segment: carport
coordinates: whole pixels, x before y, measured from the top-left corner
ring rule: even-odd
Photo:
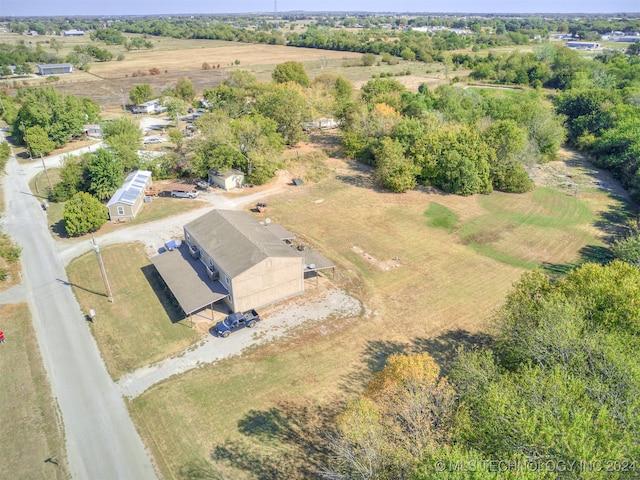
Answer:
[[[218,281],[213,281],[208,277],[205,265],[200,261],[191,257],[186,243],[182,243],[179,248],[159,254],[151,259],[153,264],[185,314],[190,317],[194,313],[199,311],[228,296],[229,294],[225,287]]]
[[[332,269],[332,279],[335,275],[335,264],[321,254],[318,250],[310,249],[305,249],[300,252],[304,259],[304,273],[313,272],[316,274],[316,280],[319,271],[328,269]]]

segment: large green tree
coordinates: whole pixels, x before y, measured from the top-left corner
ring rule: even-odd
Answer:
[[[45,129],[38,124],[27,129],[25,135],[25,140],[27,143],[28,148],[32,156],[37,157],[41,155],[47,155],[55,149],[55,144],[49,137]]]
[[[149,84],[138,84],[133,87],[129,92],[129,97],[132,102],[137,105],[141,104],[153,99],[155,97],[155,93],[153,87]]]
[[[293,61],[290,61],[277,65],[272,73],[272,77],[275,82],[280,83],[294,82],[304,87],[310,87],[310,82],[308,76],[301,63]]]
[[[257,100],[257,109],[262,115],[275,121],[277,125],[277,129],[284,139],[287,144],[293,146],[300,142],[304,137],[303,124],[311,119],[309,106],[303,93],[300,87],[291,83],[276,85],[271,89],[259,96]]]
[[[65,222],[65,231],[71,236],[78,236],[97,231],[108,219],[108,210],[100,201],[88,193],[84,192],[78,192],[65,204],[63,212],[63,218]]]
[[[57,147],[63,146],[74,136],[82,134],[84,124],[99,122],[99,108],[95,102],[89,99],[80,99],[72,95],[63,96],[52,87],[38,88],[31,87],[18,92],[17,101],[21,104],[12,126],[12,135],[24,143],[25,132],[31,127],[38,126],[42,128]]]
[[[141,146],[142,142],[142,133],[139,126],[131,119],[126,117],[120,117],[102,124],[102,131],[105,142],[113,153],[115,157],[127,171],[139,167],[139,157],[137,153]]]
[[[375,160],[376,168],[374,176],[376,183],[394,192],[399,193],[405,192],[414,188],[416,184],[416,177],[417,169],[411,160],[404,156],[404,150],[401,144],[397,140],[393,140],[386,136],[381,142],[375,152]]]
[[[194,98],[196,93],[194,85],[192,81],[187,77],[183,77],[177,81],[176,85],[173,90],[174,95],[178,98],[187,102],[191,102]]]
[[[98,200],[108,200],[122,184],[124,177],[124,166],[117,160],[112,152],[106,149],[100,149],[93,153],[87,154],[87,163],[88,183],[89,192],[93,194]]]

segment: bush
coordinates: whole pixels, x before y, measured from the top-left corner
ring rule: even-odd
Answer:
[[[10,155],[11,150],[7,142],[0,142],[0,174],[3,173],[5,167]]]
[[[372,66],[375,64],[376,60],[376,56],[372,53],[367,53],[362,55],[361,60],[363,66]]]
[[[149,73],[152,75],[156,75],[161,73],[160,69],[156,67],[149,69]]]
[[[125,55],[123,53],[119,53],[116,58],[117,61],[123,61],[125,59]]]
[[[13,243],[8,235],[4,233],[0,232],[0,256],[8,263],[15,263],[19,260],[21,252],[21,248],[13,245]]]
[[[210,70],[212,69],[211,65],[206,62],[205,61],[202,65],[202,70]]]

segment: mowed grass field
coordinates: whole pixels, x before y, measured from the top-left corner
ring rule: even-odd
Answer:
[[[69,475],[65,454],[64,433],[56,404],[52,396],[49,381],[43,366],[28,307],[25,303],[0,305],[0,330],[5,332],[6,342],[0,345],[0,450],[2,458],[0,468],[0,478],[13,479],[68,479]],[[44,460],[58,454],[58,465]]]
[[[131,413],[166,478],[311,478],[326,460],[322,446],[328,423],[336,411],[358,393],[391,353],[429,351],[445,370],[458,347],[485,343],[487,322],[525,269],[550,264],[569,267],[584,260],[584,252],[603,245],[603,233],[597,225],[607,213],[623,206],[620,200],[600,190],[576,197],[564,190],[543,187],[524,195],[493,194],[488,196],[459,197],[428,190],[418,190],[400,195],[377,190],[371,183],[369,171],[354,164],[329,159],[332,175],[318,183],[290,189],[269,199],[269,218],[296,233],[304,242],[318,248],[338,265],[334,283],[362,300],[366,314],[337,324],[331,320],[302,329],[294,336],[254,350],[245,355],[194,370],[158,384],[130,403]],[[445,219],[433,225],[433,217]]]
[[[105,247],[101,252],[114,298],[112,304],[107,299],[105,286],[100,273],[98,261],[94,252],[89,252],[74,260],[67,268],[68,277],[80,306],[87,315],[92,308],[96,314],[90,325],[93,334],[98,344],[110,375],[116,380],[124,373],[160,360],[168,355],[182,351],[198,339],[198,333],[180,321],[183,317],[165,294],[159,297],[155,292],[163,292],[141,243]]]

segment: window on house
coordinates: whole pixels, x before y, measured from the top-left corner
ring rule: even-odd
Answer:
[[[117,206],[117,214],[119,215],[123,215],[125,214],[124,207],[122,206]]]

